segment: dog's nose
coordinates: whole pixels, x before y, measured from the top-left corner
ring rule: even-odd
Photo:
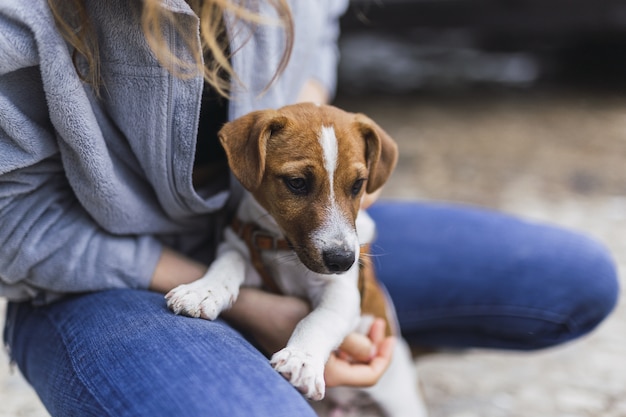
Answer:
[[[338,273],[347,271],[353,264],[355,260],[355,254],[353,250],[348,250],[340,248],[333,248],[323,252],[323,260],[326,266],[330,272],[334,273]]]

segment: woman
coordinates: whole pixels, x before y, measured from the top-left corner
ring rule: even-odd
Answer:
[[[238,3],[221,0],[189,1],[178,0],[36,1],[4,0],[0,10],[0,289],[10,301],[4,338],[11,355],[52,415],[126,415],[313,416],[308,404],[267,363],[266,358],[223,320],[212,322],[176,316],[167,311],[161,293],[202,276],[211,260],[214,247],[237,199],[238,187],[230,178],[214,134],[221,124],[253,110],[302,101],[327,101],[335,87],[337,19],[346,6],[344,1],[253,1]],[[603,247],[579,235],[494,214],[458,207],[379,203],[370,208],[381,229],[377,246],[385,256],[376,257],[380,275],[395,301],[404,334],[412,342],[435,346],[478,346],[529,349],[561,343],[590,331],[612,310],[618,289],[613,264]],[[237,302],[223,317],[269,353],[276,350],[308,308],[302,301],[243,289]],[[375,348],[379,354],[370,362],[355,365],[333,356],[326,368],[329,385],[366,385],[375,382],[388,362],[388,341],[375,331],[368,340],[351,335],[342,348],[357,359]]]

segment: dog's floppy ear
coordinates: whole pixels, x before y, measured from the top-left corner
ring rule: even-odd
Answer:
[[[369,170],[369,175],[366,188],[367,193],[371,193],[377,190],[387,181],[394,169],[398,158],[398,150],[395,141],[379,126],[374,121],[362,114],[356,114],[356,124],[359,132],[366,142],[367,161]]]
[[[231,170],[235,176],[247,190],[254,191],[261,183],[265,169],[266,144],[271,135],[284,127],[287,121],[286,117],[280,115],[274,110],[266,110],[253,112],[225,124],[219,132],[218,136],[227,156]]]

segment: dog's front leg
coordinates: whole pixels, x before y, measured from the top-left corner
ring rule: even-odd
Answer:
[[[360,312],[360,296],[357,288],[358,266],[354,272],[350,271],[346,274],[352,276],[338,276],[326,285],[318,300],[313,300],[314,304],[312,312],[297,325],[285,348],[273,355],[271,359],[272,366],[286,378],[301,392],[307,397],[314,400],[321,400],[325,395],[324,366],[332,351],[337,348],[349,332],[353,329]]]
[[[168,307],[175,313],[195,317],[200,317],[211,320],[216,319],[221,312],[231,306],[237,298],[240,287],[244,281],[245,277],[246,260],[240,252],[227,243],[222,243],[218,251],[218,255],[203,277],[188,284],[180,285],[169,292],[166,297]]]

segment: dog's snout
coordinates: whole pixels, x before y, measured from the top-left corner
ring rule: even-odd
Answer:
[[[323,252],[323,259],[324,263],[330,272],[334,273],[338,273],[347,271],[353,264],[355,260],[355,251],[341,248],[333,248]]]

